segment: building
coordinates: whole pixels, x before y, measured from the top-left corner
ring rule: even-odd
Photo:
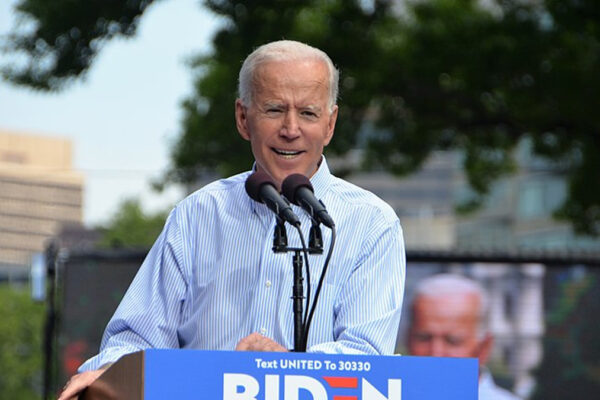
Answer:
[[[64,224],[82,224],[82,202],[83,176],[72,169],[72,148],[70,140],[0,130],[0,280],[22,279],[28,276],[32,254],[43,251],[48,239],[59,232]]]
[[[383,171],[365,172],[355,173],[348,177],[349,181],[374,193],[386,201],[394,210],[401,220],[406,248],[413,250],[450,250],[456,246],[455,217],[453,199],[455,176],[461,172],[456,161],[458,157],[456,153],[439,151],[432,154],[418,171],[408,176],[402,177],[397,177]]]
[[[480,207],[468,213],[458,213],[457,209],[475,197],[463,169],[461,151],[434,151],[418,171],[407,176],[397,177],[383,171],[358,172],[346,177],[352,182],[375,193],[392,206],[401,220],[407,250],[503,251],[507,252],[521,250],[588,252],[596,254],[600,248],[600,238],[576,234],[568,221],[555,219],[553,215],[567,197],[568,181],[562,166],[535,155],[528,140],[522,140],[513,154],[518,168],[514,174],[502,177],[493,182]],[[358,154],[342,160],[352,166],[359,165]],[[337,160],[331,161],[335,173]]]
[[[567,197],[568,183],[564,170],[561,166],[546,159],[534,155],[531,142],[527,140],[521,140],[514,153],[518,168],[515,174],[500,179],[492,184],[489,195],[485,199],[481,207],[473,213],[456,217],[456,239],[458,248],[475,250],[488,249],[588,252],[597,252],[600,247],[600,238],[596,238],[577,234],[568,221],[554,219],[553,215]],[[471,191],[463,174],[457,176],[455,183],[456,204],[469,198]]]

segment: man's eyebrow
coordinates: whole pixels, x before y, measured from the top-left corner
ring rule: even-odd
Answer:
[[[285,107],[282,103],[278,102],[270,101],[268,101],[262,104],[266,108],[281,108]]]
[[[302,108],[300,109],[308,110],[312,111],[317,112],[321,111],[321,107],[317,105],[307,105],[299,108]]]

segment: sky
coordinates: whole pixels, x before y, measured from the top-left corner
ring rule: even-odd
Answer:
[[[57,93],[46,93],[12,85],[0,79],[0,129],[12,132],[70,139],[72,143],[74,169],[82,173],[85,181],[83,211],[84,223],[89,227],[105,223],[113,216],[120,202],[127,198],[139,197],[145,210],[151,212],[168,208],[185,195],[182,187],[172,187],[162,193],[155,192],[151,187],[151,181],[161,176],[168,168],[170,145],[178,135],[182,113],[180,102],[192,92],[192,72],[185,62],[193,55],[210,50],[212,37],[221,23],[216,16],[203,8],[199,0],[156,1],[145,11],[134,39],[117,38],[106,43],[83,80],[79,80]],[[0,37],[10,31],[15,25],[16,15],[13,10],[16,0],[0,1]],[[0,53],[0,66],[6,63],[8,55]]]

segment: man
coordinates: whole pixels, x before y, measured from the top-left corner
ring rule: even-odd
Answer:
[[[392,354],[399,321],[405,274],[404,247],[398,218],[389,206],[372,194],[331,175],[322,152],[332,138],[337,117],[338,72],[325,52],[297,42],[279,41],[259,47],[244,62],[239,75],[239,97],[235,104],[236,127],[242,138],[250,142],[256,170],[267,173],[278,187],[291,173],[300,173],[310,177],[316,196],[323,201],[339,229],[336,245],[320,296],[308,337],[307,350],[313,352],[379,354]],[[101,374],[102,369],[125,354],[151,347],[270,351],[285,351],[293,347],[292,272],[291,254],[274,254],[271,249],[276,217],[266,206],[250,199],[243,188],[250,171],[209,184],[179,203],[169,216],[163,231],[155,243],[106,329],[99,354],[82,365],[81,372],[70,380],[59,400],[72,398]],[[309,256],[312,282],[317,282],[323,267],[323,256]],[[311,224],[309,218],[300,208],[293,206],[306,237]],[[290,247],[300,247],[300,237],[290,232],[288,239]],[[329,243],[331,231],[324,230],[324,243]]]
[[[411,317],[408,335],[408,350],[411,355],[445,357],[469,357],[478,358],[480,367],[479,400],[514,400],[519,399],[507,391],[495,385],[491,375],[485,367],[493,345],[493,339],[486,326],[486,321],[488,302],[487,295],[478,283],[463,276],[450,274],[439,274],[422,280],[416,288],[411,309]]]

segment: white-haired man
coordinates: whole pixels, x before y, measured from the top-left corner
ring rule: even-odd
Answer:
[[[411,355],[443,357],[467,357],[478,358],[480,366],[479,400],[517,400],[518,398],[509,392],[495,385],[491,375],[485,367],[490,355],[494,339],[487,329],[488,297],[483,288],[475,281],[457,274],[438,274],[424,279],[417,285],[411,306],[411,317],[408,335],[408,350]]]
[[[400,317],[405,273],[404,245],[398,218],[389,206],[372,194],[333,176],[322,153],[332,138],[337,117],[338,72],[329,57],[322,51],[295,41],[279,41],[260,46],[244,62],[239,75],[239,98],[235,103],[235,117],[237,129],[242,138],[249,141],[255,160],[254,169],[268,174],[278,187],[289,174],[299,173],[309,177],[318,198],[322,199],[338,228],[336,248],[328,270],[308,337],[307,350],[313,352],[378,354],[392,354]],[[209,184],[185,199],[172,211],[161,234],[151,250],[106,329],[99,354],[86,362],[66,386],[59,400],[71,399],[101,374],[102,369],[125,354],[152,347],[270,351],[286,351],[293,346],[293,311],[290,296],[292,285],[291,255],[274,254],[271,250],[276,217],[266,206],[250,199],[243,188],[251,171]],[[316,282],[323,268],[323,258],[310,256],[312,282]],[[309,217],[295,206],[305,236],[311,225]],[[291,247],[300,247],[299,236],[290,234],[288,240]],[[324,230],[324,244],[329,242],[331,231]]]

